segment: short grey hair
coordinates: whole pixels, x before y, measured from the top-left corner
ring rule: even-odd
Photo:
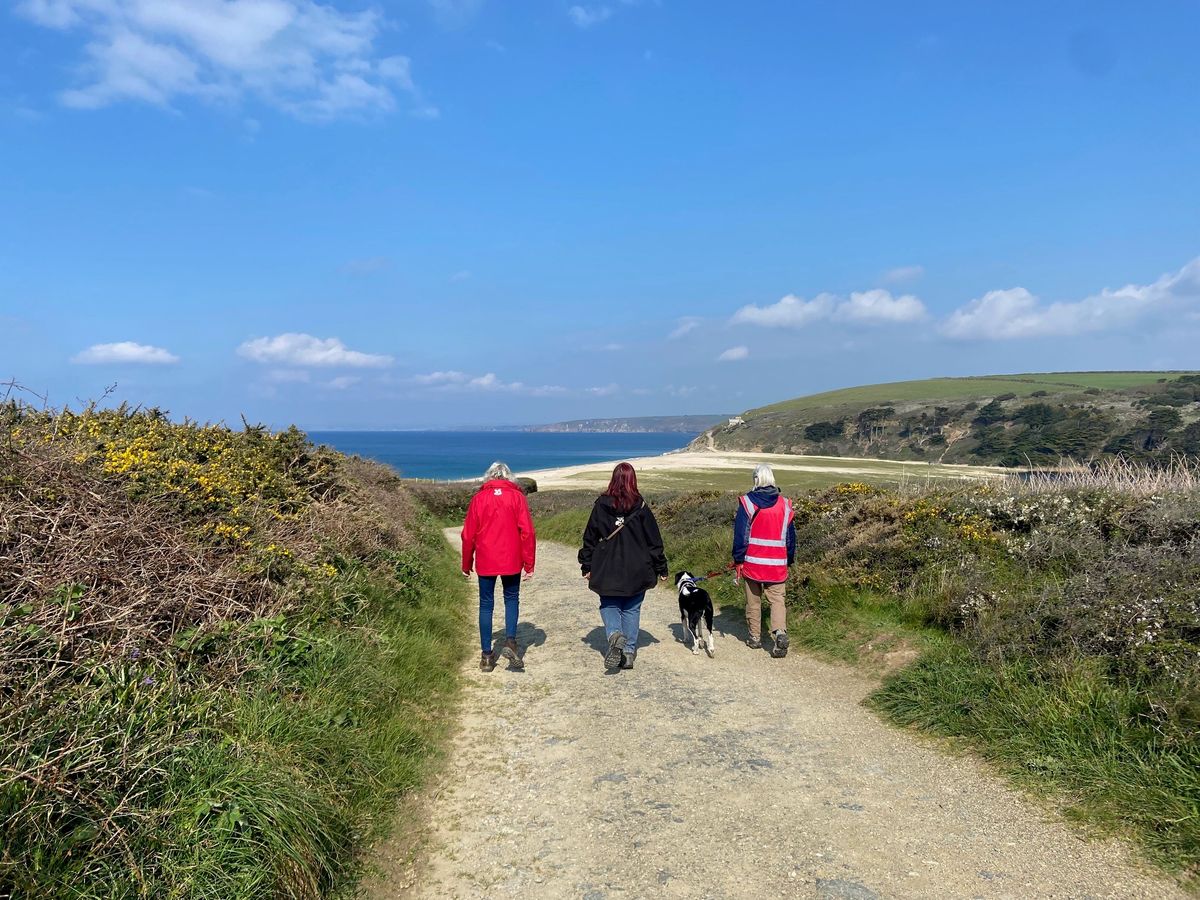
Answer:
[[[512,471],[507,464],[501,461],[495,461],[489,467],[484,475],[484,481],[500,480],[515,481],[514,476]]]
[[[775,477],[772,468],[766,464],[760,464],[753,470],[753,481],[755,488],[759,488],[771,486],[776,486]]]

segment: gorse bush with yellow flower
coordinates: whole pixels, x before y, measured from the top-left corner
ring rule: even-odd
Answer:
[[[461,622],[454,566],[434,524],[388,470],[313,447],[299,431],[174,422],[158,410],[39,410],[12,402],[0,407],[0,897],[317,898],[352,892],[364,846],[386,829],[396,796],[416,785],[439,741],[445,718],[430,714],[453,695]]]

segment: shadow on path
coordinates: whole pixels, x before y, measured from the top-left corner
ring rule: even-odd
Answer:
[[[580,640],[602,656],[607,653],[608,647],[606,632],[603,625],[598,625]],[[650,645],[662,642],[644,629],[639,629],[638,644],[639,649]]]

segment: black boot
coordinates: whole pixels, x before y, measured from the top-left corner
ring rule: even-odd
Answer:
[[[606,669],[614,670],[620,668],[622,662],[623,652],[625,644],[625,638],[624,634],[618,631],[613,633],[608,640],[608,648],[604,658],[604,665]]]
[[[631,652],[622,652],[622,659],[620,667],[622,669],[633,669],[636,657],[636,650]]]

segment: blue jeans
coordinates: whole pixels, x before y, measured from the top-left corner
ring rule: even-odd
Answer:
[[[645,591],[632,597],[600,597],[600,613],[607,637],[611,638],[614,633],[621,632],[625,635],[625,652],[630,653],[636,652],[640,623],[640,613]]]
[[[479,576],[479,627],[482,650],[486,654],[492,651],[492,642],[495,586],[498,577],[502,580],[505,609],[505,636],[514,640],[516,636],[519,613],[520,573],[500,576]]]

